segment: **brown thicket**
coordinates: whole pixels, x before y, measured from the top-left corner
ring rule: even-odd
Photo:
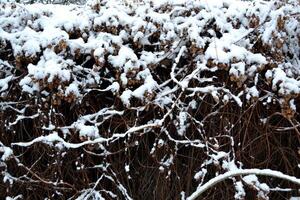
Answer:
[[[49,44],[34,55],[16,54],[11,40],[0,35],[0,80],[12,75],[7,89],[0,92],[0,144],[2,155],[8,147],[14,152],[7,158],[0,161],[0,198],[22,196],[21,199],[75,199],[84,194],[87,199],[101,199],[99,195],[106,199],[176,199],[185,198],[195,191],[202,179],[204,183],[217,175],[228,171],[224,163],[233,162],[239,168],[253,168],[277,170],[292,176],[300,177],[300,128],[300,93],[284,90],[286,79],[275,81],[276,68],[284,71],[288,79],[299,80],[297,65],[290,75],[284,64],[299,60],[299,52],[291,52],[291,49],[299,49],[300,42],[299,13],[287,12],[287,16],[278,16],[276,27],[268,43],[262,39],[266,23],[273,20],[272,16],[262,19],[249,11],[243,19],[249,21],[243,22],[231,16],[226,21],[236,29],[243,27],[254,30],[243,37],[238,42],[248,41],[252,46],[245,46],[248,52],[263,55],[267,62],[263,64],[246,63],[246,70],[255,65],[254,72],[240,72],[238,68],[234,68],[234,64],[244,61],[234,57],[227,63],[222,63],[216,58],[209,58],[205,64],[207,69],[197,71],[196,75],[190,79],[186,88],[179,84],[194,71],[214,40],[221,39],[226,32],[219,27],[213,15],[198,35],[206,39],[206,43],[202,46],[189,35],[188,29],[176,30],[176,37],[169,40],[161,39],[161,35],[167,30],[152,17],[140,16],[143,21],[156,27],[154,31],[143,26],[139,27],[139,32],[149,40],[149,44],[144,44],[141,39],[135,39],[133,31],[129,25],[93,24],[87,29],[76,29],[68,30],[58,27],[69,35],[67,40],[62,39]],[[110,47],[114,50],[105,49],[102,55],[94,53],[96,49],[85,51],[70,46],[70,40],[82,38],[85,44],[91,35],[104,32],[114,36],[119,34],[123,29],[130,34],[122,43],[132,49],[140,60],[143,52],[159,53],[158,60],[145,66],[138,66],[127,70],[113,66],[109,56],[117,56],[121,48],[120,44],[111,42]],[[236,192],[234,183],[242,181],[246,193],[243,199],[287,199],[293,196],[300,196],[299,186],[279,179],[267,177],[258,177],[259,181],[276,190],[265,191],[245,182],[242,177],[235,177],[219,184],[205,192],[199,199],[234,199]],[[38,78],[28,72],[28,65],[37,66],[46,51],[51,51],[65,60],[70,59],[75,62],[65,68],[71,72],[70,80],[62,80],[59,76]],[[131,97],[130,104],[126,104],[120,97],[127,88],[133,91],[145,84],[146,80],[136,75],[147,68],[158,85],[168,85],[170,104],[159,104],[163,88],[143,93],[143,98]],[[165,4],[159,7],[147,6],[157,13],[173,13],[173,19],[182,17],[188,18],[204,11],[200,4],[182,5]],[[97,128],[99,135],[95,137],[81,134],[81,129],[73,123],[85,116],[92,115],[105,108],[124,113],[110,114],[105,111],[84,121],[84,126],[92,126]],[[72,82],[93,79],[100,76],[100,81],[78,86],[80,94],[65,92]],[[39,90],[29,94],[19,82],[29,76],[32,85],[39,83]],[[11,9],[22,15],[18,4],[1,4],[2,9]],[[97,3],[88,8],[96,14],[108,5]],[[291,33],[285,28],[292,19],[297,21],[295,32]],[[298,6],[293,3],[277,3],[271,7],[278,10],[286,6]],[[184,135],[179,129],[181,112],[187,116],[184,122]],[[41,17],[33,15],[23,19],[24,24],[19,26],[28,26],[28,20],[34,21]],[[120,85],[119,90],[106,90],[114,81]],[[208,171],[196,179],[195,174],[203,169]],[[258,90],[258,95],[247,91],[254,86]],[[132,127],[139,127],[150,123],[150,126],[133,131]],[[56,132],[58,137],[52,140],[46,137]],[[9,32],[13,29],[2,24],[2,30]],[[298,35],[292,44],[287,38],[294,35]],[[178,57],[175,73],[175,81],[171,74]],[[185,46],[186,50],[180,57],[180,46]],[[212,86],[212,90],[192,91]],[[126,75],[127,83],[122,83],[122,75]],[[107,141],[92,142],[100,138],[107,139]],[[218,152],[223,152],[225,156],[217,158]],[[278,188],[290,188],[290,190],[278,191]],[[132,10],[129,16],[138,16]],[[165,119],[158,123],[154,120]],[[76,147],[72,144],[83,144]],[[230,52],[231,48],[223,51]]]

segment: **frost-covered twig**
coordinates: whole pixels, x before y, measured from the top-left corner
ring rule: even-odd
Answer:
[[[195,192],[193,192],[188,198],[187,196],[187,200],[192,200],[197,198],[203,193],[209,189],[213,187],[220,182],[221,182],[231,177],[238,176],[253,174],[263,176],[273,177],[285,180],[291,182],[295,184],[300,185],[300,179],[299,179],[295,177],[284,174],[282,172],[268,169],[241,169],[237,170],[229,171],[216,177],[211,179],[203,185],[198,187]]]

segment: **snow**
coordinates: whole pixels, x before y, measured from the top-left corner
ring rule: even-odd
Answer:
[[[210,188],[214,185],[226,179],[231,177],[236,176],[251,174],[252,175],[245,180],[252,182],[257,180],[254,175],[258,175],[274,177],[282,179],[288,180],[298,185],[300,185],[300,180],[295,177],[289,176],[282,173],[278,171],[267,169],[259,170],[261,169],[240,169],[238,170],[230,171],[223,174],[219,175],[214,178],[210,179],[208,182],[201,186],[197,188],[197,190],[191,195],[187,198],[187,200],[191,200],[195,199],[200,196],[203,192]],[[265,187],[266,185],[261,186],[265,189],[268,189],[268,187]]]
[[[130,166],[128,165],[125,166],[125,171],[128,173],[130,170]]]
[[[157,88],[157,83],[153,78],[149,70],[150,69],[147,69],[143,71],[138,73],[137,76],[138,77],[141,79],[144,79],[144,84],[132,92],[132,96],[133,96],[140,99],[144,99],[144,96],[146,92],[151,93]]]
[[[273,91],[278,91],[280,95],[294,94],[298,94],[300,91],[300,83],[299,81],[289,77],[287,75],[281,68],[274,68],[276,69],[268,70],[265,75],[267,79],[272,80],[272,87]]]
[[[256,87],[257,86],[252,86],[254,87],[249,88],[248,92],[246,96],[246,99],[249,100],[254,97],[257,98],[259,97],[259,92]]]
[[[238,62],[240,63],[235,63],[231,65],[231,67],[229,71],[229,74],[237,77],[240,77],[245,75],[245,63],[243,62]]]
[[[252,174],[250,175],[246,175],[248,176],[243,177],[243,180],[248,184],[255,184],[258,180],[257,176]]]
[[[252,3],[229,0],[224,0],[223,4],[216,1],[210,1],[209,5],[202,2],[193,2],[185,1],[177,2],[176,5],[185,5],[191,7],[195,5],[204,8],[203,12],[193,14],[185,19],[177,16],[180,9],[173,12],[174,16],[167,13],[157,13],[148,8],[146,4],[136,8],[136,15],[132,15],[130,9],[125,9],[113,1],[104,6],[97,15],[87,7],[93,2],[88,3],[85,10],[74,6],[44,5],[40,4],[32,5],[26,5],[23,9],[32,14],[32,16],[26,14],[27,24],[22,30],[16,30],[23,25],[15,22],[23,16],[10,7],[3,12],[5,18],[0,21],[1,26],[5,27],[9,20],[13,25],[8,32],[1,28],[2,37],[7,39],[11,42],[14,49],[14,55],[37,56],[42,50],[50,45],[53,47],[65,40],[73,55],[78,48],[81,53],[94,52],[95,57],[100,63],[104,63],[104,57],[107,53],[111,54],[115,51],[111,44],[117,44],[121,47],[116,55],[108,55],[108,61],[115,67],[121,69],[121,83],[125,88],[128,82],[127,73],[157,62],[157,54],[145,51],[138,57],[128,45],[122,45],[130,36],[135,41],[139,41],[143,44],[149,44],[149,40],[145,37],[154,33],[157,29],[155,24],[163,24],[163,31],[160,36],[160,40],[176,41],[187,29],[189,38],[199,47],[203,48],[208,41],[209,45],[205,53],[205,59],[213,59],[215,63],[230,64],[234,59],[241,62],[231,64],[229,68],[229,74],[236,76],[253,75],[260,66],[268,62],[263,54],[248,52],[249,40],[240,40],[254,30],[246,27],[250,24],[243,22],[243,13],[247,16],[257,15],[263,21],[266,17],[265,12],[272,10],[270,14],[272,20],[268,21],[264,26],[269,27],[263,34],[263,41],[268,41],[279,17],[294,10],[289,6],[273,11],[271,3],[255,4],[253,8],[247,7]],[[43,52],[44,56],[37,65],[29,64],[29,73],[33,78],[40,79],[47,77],[50,83],[56,75],[64,81],[70,81],[70,72],[66,69],[59,55],[53,53],[51,48]],[[216,38],[200,37],[203,27],[212,18],[216,18],[217,25],[223,33],[221,38]],[[86,31],[92,27],[102,26],[104,24],[108,26],[121,27],[132,26],[132,31],[120,30],[119,35],[109,34],[102,31],[95,35]],[[32,93],[38,90],[39,86],[26,80],[27,84],[21,84],[24,92]],[[288,82],[280,92],[285,93],[291,92],[298,93],[299,88]],[[69,39],[68,32],[76,29],[83,31],[83,38]],[[239,28],[235,28],[225,20],[226,18],[239,19],[243,25]],[[142,92],[154,87],[146,87],[134,92],[134,96],[142,99]],[[291,20],[286,28],[290,30],[297,28],[296,21]],[[276,77],[273,81],[273,85],[284,75],[275,68]],[[165,3],[161,1],[155,1],[153,5],[157,7]],[[11,18],[11,14],[17,14],[18,18]],[[209,30],[212,35],[217,35],[215,31]],[[228,7],[224,10],[220,10],[223,5]],[[144,20],[148,16],[150,22]],[[257,12],[258,8],[264,12]],[[172,4],[176,2],[169,1],[167,2]],[[38,33],[37,29],[42,29]],[[286,88],[291,88],[288,92]]]
[[[21,199],[24,197],[21,195],[19,195],[15,197],[9,197],[7,196],[5,200],[16,200]]]
[[[143,52],[142,53],[140,58],[142,63],[144,62],[145,65],[153,64],[156,63],[158,58],[157,57],[154,53],[145,51]]]
[[[78,88],[78,84],[75,82],[73,83],[72,83],[67,87],[65,91],[65,95],[67,96],[71,94],[75,95],[76,97],[80,96],[80,93]]]
[[[206,169],[202,169],[202,170],[198,172],[194,175],[194,179],[199,180],[204,177],[207,172],[207,170]]]
[[[109,89],[113,92],[118,92],[120,88],[120,87],[119,83],[115,82],[114,81],[110,87],[109,85]]]
[[[236,199],[242,199],[246,196],[244,186],[250,185],[258,189],[258,196],[266,199],[270,189],[268,185],[259,181],[259,175],[281,178],[299,185],[299,179],[268,169],[245,169],[235,156],[236,147],[234,135],[236,123],[224,116],[237,105],[239,110],[247,111],[254,101],[262,101],[263,105],[280,103],[279,114],[286,106],[296,113],[297,109],[297,99],[300,95],[299,64],[299,37],[300,29],[298,17],[299,5],[297,1],[290,1],[282,5],[277,5],[272,1],[211,0],[207,1],[179,0],[155,0],[152,4],[147,0],[143,3],[126,6],[117,1],[91,1],[84,5],[46,5],[40,4],[26,5],[10,3],[3,3],[0,13],[0,87],[1,107],[0,114],[6,110],[17,113],[5,119],[6,130],[24,126],[24,120],[31,120],[38,124],[38,130],[31,140],[12,142],[6,146],[0,143],[1,165],[13,157],[17,145],[25,149],[39,142],[56,148],[60,151],[86,147],[81,155],[85,156],[90,147],[97,144],[104,155],[114,155],[108,149],[118,142],[125,150],[143,144],[142,137],[155,133],[155,141],[151,145],[150,154],[158,161],[157,169],[171,176],[173,164],[178,164],[178,150],[182,148],[198,148],[205,152],[205,161],[195,168],[193,177],[200,185],[188,199],[193,199],[219,182],[229,178],[233,181]],[[211,125],[212,117],[218,116],[220,111],[226,113],[222,118],[224,123],[216,133],[217,137],[207,137],[206,130]],[[103,191],[96,191],[99,179],[92,188],[78,191],[78,199],[91,198],[105,199],[101,196]],[[123,197],[130,198],[125,188],[118,179],[118,175],[110,176],[103,172],[107,180],[112,181]],[[223,136],[232,140],[232,149],[224,150],[219,138]],[[136,169],[129,160],[121,164],[128,176]],[[205,183],[210,165],[216,165],[215,177]],[[71,112],[73,122],[65,119],[65,112]],[[266,126],[269,119],[265,116],[259,116]],[[77,160],[78,170],[86,168]],[[4,182],[13,180],[6,173]],[[211,111],[202,108],[206,104],[211,106]],[[282,22],[284,16],[288,16],[289,20]],[[190,135],[191,126],[195,132]],[[164,151],[157,157],[157,151]],[[125,122],[128,118],[130,112],[130,122]]]
[[[127,62],[131,62],[131,64],[133,63],[137,64],[139,63],[134,63],[138,61],[138,60],[137,56],[135,54],[132,49],[125,46],[122,46],[120,50],[119,51],[117,56],[112,56],[111,54],[108,58],[109,62],[115,67],[119,68],[124,67]],[[130,70],[131,66],[132,68],[133,66],[128,63],[127,66],[126,71]],[[134,67],[139,67],[140,66],[136,66]]]
[[[68,64],[67,62],[63,63],[63,61],[61,57],[58,56],[53,52],[45,50],[44,55],[38,63],[37,65],[29,64],[28,67],[28,74],[30,75],[37,80],[47,78],[48,83],[53,81],[55,77],[57,77],[62,81],[69,81],[71,76],[70,70],[66,69],[66,68]]]
[[[125,90],[120,97],[124,105],[129,106],[130,104],[130,99],[132,96],[132,91],[130,90]]]
[[[1,160],[3,161],[8,160],[12,155],[13,157],[13,150],[10,148],[6,146],[4,146],[0,141],[0,153],[2,153]]]
[[[235,183],[235,188],[237,192],[236,193],[234,196],[235,199],[244,199],[245,195],[246,195],[243,185],[241,181],[239,181]]]
[[[294,111],[296,112],[296,106],[295,101],[293,98],[291,101],[290,99],[289,105],[290,103],[290,108]]]
[[[182,136],[185,134],[186,128],[187,124],[186,126],[187,116],[188,116],[186,112],[180,112],[179,115],[179,125],[178,134]]]
[[[300,200],[300,197],[292,197],[288,200]]]
[[[0,80],[0,89],[1,87],[0,92],[4,91],[8,89],[8,85],[11,80],[12,80],[13,76],[12,75],[5,78],[1,79]]]
[[[91,138],[95,138],[99,137],[99,131],[96,127],[92,126],[91,126],[80,124],[76,125],[75,124],[75,129],[76,127],[79,131],[79,135],[85,137]]]

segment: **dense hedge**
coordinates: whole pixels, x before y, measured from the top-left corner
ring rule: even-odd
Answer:
[[[299,161],[299,125],[300,83],[299,79],[300,55],[300,6],[297,0],[285,2],[277,1],[262,1],[246,2],[230,0],[196,1],[151,3],[135,6],[122,5],[114,1],[90,2],[83,6],[75,6],[4,3],[0,4],[0,175],[0,198],[10,197],[18,199],[177,199],[188,197],[202,185],[220,174],[245,169],[269,169],[296,177],[300,176]],[[232,177],[205,191],[198,199],[282,199],[297,195],[299,180],[293,182],[266,176],[258,176],[254,174]]]

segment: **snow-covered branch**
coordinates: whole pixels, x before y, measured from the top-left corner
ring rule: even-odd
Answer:
[[[297,185],[300,185],[300,179],[296,178],[297,177],[287,175],[282,173],[283,172],[267,169],[237,169],[239,170],[230,171],[215,177],[211,179],[203,185],[198,187],[195,192],[193,192],[188,198],[187,196],[187,200],[192,200],[197,198],[203,193],[217,184],[231,177],[238,176],[253,174],[260,176],[265,176],[277,178],[285,180],[293,183]]]

